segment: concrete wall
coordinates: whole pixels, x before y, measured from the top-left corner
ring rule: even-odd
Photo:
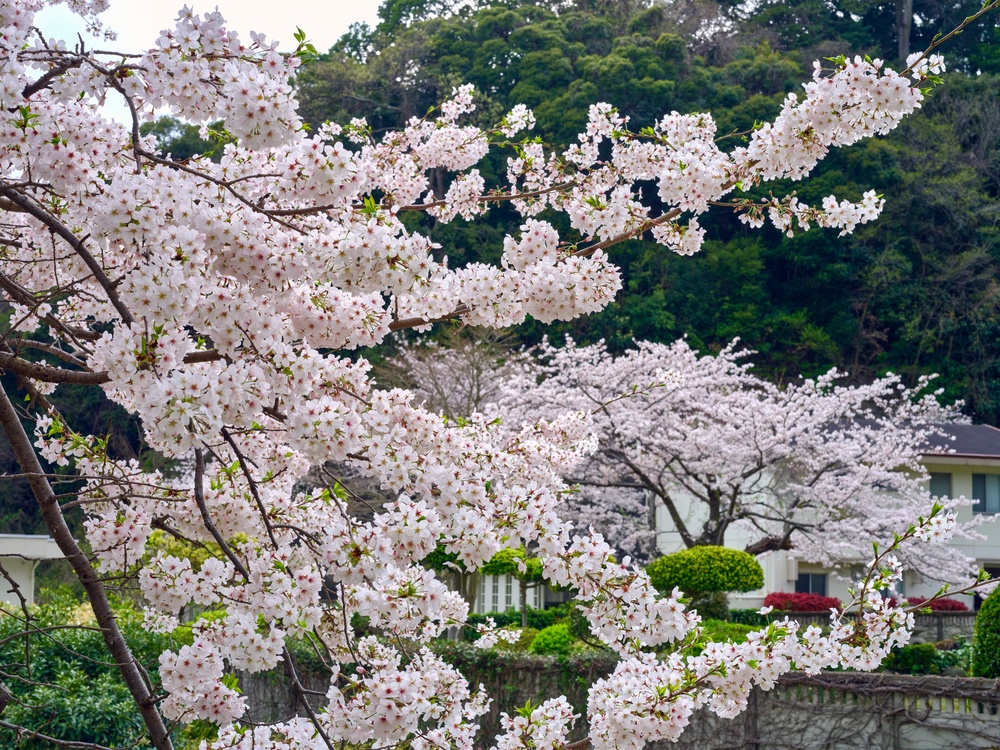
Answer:
[[[772,692],[753,691],[747,711],[732,720],[723,720],[706,711],[698,711],[678,743],[661,743],[650,746],[656,750],[904,750],[995,750],[1000,747],[1000,692],[996,680],[831,672],[812,677],[797,672],[784,676]],[[534,704],[563,693],[578,712],[585,715],[587,691],[592,683],[615,668],[610,654],[562,659],[483,652],[459,657],[459,667],[472,684],[483,683],[493,700],[489,714],[482,718],[477,747],[489,747],[498,729],[500,712],[510,713],[530,699]],[[297,704],[287,681],[266,676],[242,675],[240,684],[249,701],[253,721],[272,721],[294,714]],[[327,686],[322,678],[305,678],[306,688],[325,693]],[[574,728],[570,739],[585,737],[586,725],[581,720]],[[322,707],[322,697],[316,696],[314,707]]]
[[[748,711],[730,722],[701,710],[679,742],[668,747],[686,750],[721,750],[728,747],[755,750],[992,750],[1000,746],[1000,696],[994,680],[831,673],[812,678],[797,673],[784,677],[774,691],[753,693]],[[656,750],[667,750],[667,743],[659,743]]]

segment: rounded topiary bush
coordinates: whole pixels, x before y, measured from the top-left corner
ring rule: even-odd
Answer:
[[[698,546],[664,556],[650,563],[646,570],[654,586],[663,594],[670,594],[675,587],[690,595],[712,592],[744,592],[761,588],[764,583],[763,570],[755,558],[746,552],[719,546]]]
[[[527,652],[530,648],[540,631],[537,629],[529,626],[524,628],[516,628],[521,632],[518,640],[511,644],[501,639],[496,646],[498,650],[511,652],[522,653]]]
[[[726,592],[755,590],[763,586],[763,572],[761,566],[753,556],[745,552],[720,546],[698,546],[664,556],[650,563],[646,570],[653,584],[662,595],[670,594],[675,587],[691,597],[691,607],[704,617],[727,620],[729,611]]]
[[[985,600],[978,611],[975,624],[972,660],[972,676],[994,678],[1000,677],[1000,588],[996,588]]]
[[[529,649],[531,653],[542,655],[569,655],[573,650],[576,640],[570,631],[569,624],[565,622],[561,622],[543,629],[534,638]]]

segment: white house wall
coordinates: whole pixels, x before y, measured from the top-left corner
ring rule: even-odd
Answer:
[[[30,605],[34,600],[34,569],[37,563],[33,561],[9,557],[2,557],[0,562],[7,573],[13,580],[21,594]],[[0,599],[6,605],[13,605],[16,610],[20,605],[20,601],[11,584],[5,577],[0,577]],[[10,611],[12,607],[4,606],[6,610]]]
[[[840,573],[796,559],[793,552],[775,551],[757,557],[764,571],[764,587],[758,591],[730,595],[732,608],[757,608],[763,605],[764,596],[771,592],[794,592],[798,575],[804,573],[827,574],[827,595],[849,601],[850,574],[860,572],[860,559],[855,571],[845,570]],[[1000,459],[950,456],[928,456],[924,463],[929,472],[952,474],[952,496],[972,498],[972,474],[1000,474]],[[1000,524],[994,522],[996,515],[974,514],[971,505],[958,510],[958,522],[965,523],[978,516],[984,521],[977,531],[985,538],[978,540],[956,538],[950,543],[957,551],[975,559],[981,567],[1000,568]],[[661,554],[667,554],[684,549],[684,545],[663,502],[656,501],[657,546]],[[707,518],[707,508],[699,501],[693,501],[690,496],[675,496],[675,505],[690,530],[700,529]],[[905,576],[902,594],[906,596],[930,596],[937,592],[939,584],[908,571]],[[736,549],[744,549],[750,540],[748,532],[737,525],[726,532],[726,546]],[[974,598],[967,596],[955,596],[972,608]]]
[[[521,582],[511,575],[482,575],[474,612],[479,614],[491,612],[505,612],[509,610],[520,610],[520,602]],[[541,609],[542,586],[530,586],[527,591],[526,603],[530,608]]]

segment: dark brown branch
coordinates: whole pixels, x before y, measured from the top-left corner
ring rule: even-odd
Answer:
[[[752,544],[746,546],[744,551],[752,555],[756,556],[768,551],[789,550],[793,547],[787,534],[780,537],[773,535],[766,536]]]
[[[244,579],[249,581],[250,577],[248,571],[242,562],[235,554],[220,533],[212,520],[204,498],[204,479],[205,463],[203,449],[195,449],[194,496],[206,528],[212,535],[218,545]]]
[[[257,487],[257,483],[253,478],[246,458],[236,443],[227,429],[223,426],[221,433],[224,439],[230,446],[234,452],[240,465],[242,471],[248,483],[251,494],[254,499],[259,511],[269,538],[276,550],[279,546],[274,536],[272,526],[268,518],[266,509],[259,495]]]
[[[114,750],[114,748],[99,744],[58,739],[10,722],[0,720],[0,727],[13,731],[19,736],[31,737],[52,744],[56,746],[73,750]]]
[[[91,372],[62,369],[26,360],[10,353],[0,351],[0,368],[6,369],[23,376],[50,383],[65,383],[87,385],[97,385],[108,382],[110,379],[106,372]]]
[[[471,311],[466,305],[459,305],[455,310],[447,315],[438,318],[428,319],[417,317],[393,320],[389,325],[390,331],[396,331],[424,326],[447,321]]]
[[[43,224],[69,244],[85,263],[104,290],[110,302],[126,325],[132,325],[134,318],[119,296],[116,287],[94,256],[86,249],[84,240],[78,237],[74,233],[51,214],[26,196],[13,189],[1,189],[0,193],[8,200]]]
[[[39,350],[63,360],[68,363],[81,368],[86,367],[86,363],[71,353],[64,350],[54,345],[28,338],[17,336],[10,339],[11,345],[16,348],[25,347]]]
[[[114,660],[148,730],[153,746],[159,750],[173,750],[171,739],[162,718],[156,710],[154,696],[148,688],[143,675],[120,630],[100,578],[72,535],[49,483],[43,476],[43,471],[29,439],[6,392],[0,393],[0,422],[22,471],[28,475],[28,482],[35,497],[46,525],[63,554],[72,566],[86,593],[110,654]],[[80,744],[75,747],[95,748],[100,746]]]
[[[294,689],[297,695],[312,723],[315,730],[319,735],[330,750],[334,750],[334,746],[329,737],[323,729],[319,719],[308,700],[307,691],[301,682],[299,678],[293,662],[291,654],[286,646],[283,653],[286,671],[292,683]]]
[[[26,100],[34,94],[47,87],[55,78],[71,69],[78,67],[82,64],[84,57],[74,57],[53,67],[42,75],[35,81],[25,86],[22,90],[22,95]]]
[[[91,372],[84,371],[68,370],[30,361],[17,356],[12,353],[0,351],[0,368],[9,370],[24,377],[29,377],[43,382],[56,383],[64,383],[88,385],[99,385],[110,382],[110,377],[106,371]],[[216,361],[222,359],[222,355],[215,350],[191,352],[182,359],[185,364],[191,364]]]
[[[12,299],[22,305],[35,309],[41,301],[30,292],[2,273],[0,273],[0,289],[8,293]],[[66,325],[50,313],[42,319],[51,326],[59,330],[73,340],[78,339],[89,341],[97,341],[101,335],[95,332]]]

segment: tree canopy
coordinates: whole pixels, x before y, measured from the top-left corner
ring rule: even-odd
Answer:
[[[811,202],[832,192],[857,197],[871,186],[887,200],[881,221],[847,236],[828,229],[789,238],[774,229],[754,234],[729,214],[719,213],[707,220],[705,251],[690,259],[657,252],[651,242],[627,242],[616,255],[625,281],[614,303],[585,322],[558,324],[548,333],[569,333],[582,344],[604,339],[616,350],[629,347],[632,339],[669,342],[683,335],[702,351],[718,351],[738,335],[759,351],[758,370],[779,381],[801,373],[815,375],[835,366],[860,383],[888,371],[901,373],[911,386],[922,375],[939,372],[948,399],[965,399],[967,412],[991,424],[1000,421],[1000,252],[995,218],[1000,186],[1000,82],[994,74],[996,23],[989,20],[948,43],[959,68],[984,74],[955,73],[895,134],[831,153],[806,186],[787,181],[779,187]],[[424,114],[459,81],[475,83],[479,117],[486,122],[520,101],[534,108],[537,137],[559,147],[569,143],[585,122],[591,101],[613,101],[636,131],[665,112],[712,110],[721,134],[746,131],[777,112],[786,94],[796,91],[814,56],[856,52],[895,58],[894,3],[568,3],[453,3],[445,15],[437,3],[389,3],[379,26],[337,46],[298,74],[297,87],[306,119],[316,128],[324,121],[365,117],[376,134]],[[500,206],[481,220],[434,227],[436,239],[450,258],[491,261],[512,211]],[[972,7],[915,3],[914,49]],[[537,343],[544,329],[529,321],[518,333],[524,343]],[[485,160],[483,175],[502,175],[505,155]],[[719,33],[697,35],[698,24],[716,23]],[[429,227],[433,218],[406,217],[415,226]],[[435,188],[440,196],[447,185],[442,172]]]

